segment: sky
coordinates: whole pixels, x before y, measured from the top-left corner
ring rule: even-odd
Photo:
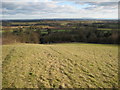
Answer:
[[[118,17],[118,1],[120,0],[4,0],[4,1],[2,0],[1,5],[2,3],[2,7],[0,8],[1,14],[0,12],[0,17],[2,17],[2,19],[45,19],[62,18],[79,18],[102,19],[117,19]]]

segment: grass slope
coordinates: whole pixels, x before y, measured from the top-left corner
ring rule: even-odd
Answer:
[[[45,88],[62,88],[60,87],[67,88],[88,88],[103,87],[105,88],[118,87],[118,48],[119,47],[110,45],[90,44],[56,44],[48,45],[28,44],[20,44],[18,45],[3,45],[3,57],[3,71],[3,79],[2,84],[3,82],[3,88]]]

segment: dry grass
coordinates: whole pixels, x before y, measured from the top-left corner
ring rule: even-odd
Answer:
[[[87,44],[56,44],[48,45],[28,44],[18,44],[16,45],[3,45],[3,87],[6,88],[45,88],[62,88],[60,87],[67,88],[96,88],[101,87],[107,88],[118,87],[118,47],[116,46],[111,45]]]

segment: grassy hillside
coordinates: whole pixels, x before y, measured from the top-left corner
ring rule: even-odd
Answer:
[[[114,87],[118,87],[118,47],[116,46],[110,45],[90,44],[53,44],[49,45],[31,44],[18,44],[13,45],[3,45],[3,88],[9,88],[7,87],[15,88],[13,87],[20,88],[49,88],[62,88],[60,87],[67,88],[86,88],[91,87],[89,88],[100,87],[109,88]]]

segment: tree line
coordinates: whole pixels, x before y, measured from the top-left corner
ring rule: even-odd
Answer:
[[[46,33],[42,33],[40,29],[41,28],[37,28],[34,26],[29,26],[31,27],[23,28],[19,28],[15,30],[12,32],[5,32],[3,35],[3,44],[18,42],[25,43],[39,43],[37,44],[43,43],[41,44],[50,43],[59,43],[72,42],[76,42],[93,43],[110,44],[118,44],[119,42],[118,37],[119,39],[119,31],[115,30],[97,30],[97,28],[95,27],[88,27],[80,28],[81,27],[71,28],[71,30],[66,30],[62,32],[52,32],[52,29],[48,28],[46,28]]]

